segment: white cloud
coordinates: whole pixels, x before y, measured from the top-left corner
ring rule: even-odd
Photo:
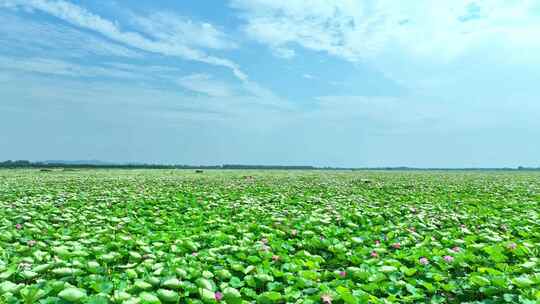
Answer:
[[[375,57],[398,48],[409,55],[425,57],[435,61],[447,61],[457,57],[471,49],[494,42],[497,47],[512,45],[513,50],[525,47],[540,49],[540,44],[534,33],[540,32],[540,15],[531,13],[540,9],[540,2],[531,0],[519,1],[489,0],[430,1],[358,0],[339,0],[335,1],[321,0],[306,1],[300,0],[231,0],[231,6],[242,11],[241,17],[245,19],[244,31],[252,38],[273,48],[282,48],[292,45],[298,45],[311,50],[326,52],[353,62]]]
[[[7,14],[0,12],[0,18],[2,21],[2,26],[0,26],[0,50],[7,52],[13,52],[20,53],[24,51],[35,52],[46,52],[49,57],[82,57],[90,55],[105,56],[112,56],[134,58],[139,58],[143,56],[138,52],[118,44],[106,41],[98,38],[90,34],[59,24],[53,24],[44,21],[38,22],[11,14]]]
[[[197,122],[210,120],[215,121],[221,121],[228,126],[235,124],[245,125],[248,121],[252,125],[260,125],[266,128],[273,123],[269,122],[281,119],[284,112],[280,102],[270,100],[271,96],[265,98],[238,94],[242,87],[230,87],[226,84],[213,79],[211,75],[197,74],[187,76],[178,81],[203,94],[193,95],[187,95],[175,88],[155,88],[142,82],[85,81],[75,77],[67,77],[62,79],[34,73],[11,73],[8,69],[5,81],[0,81],[0,89],[6,102],[0,104],[0,113],[5,107],[18,109],[27,112],[29,105],[35,106],[42,105],[48,112],[53,111],[64,114],[67,106],[78,108],[84,104],[86,108],[105,109],[115,108],[128,113],[136,113],[137,121],[151,118],[156,120],[156,124],[161,125],[180,124],[188,121]]]
[[[231,0],[231,6],[239,11],[244,23],[242,27],[247,36],[267,46],[272,50],[282,48],[302,48],[327,54],[357,64],[368,65],[418,97],[431,96],[436,98],[452,96],[456,102],[469,95],[482,95],[486,101],[495,102],[502,97],[518,94],[523,87],[532,88],[540,60],[540,40],[536,39],[540,29],[540,2],[535,0],[511,1],[502,0],[410,1],[378,0],[315,0],[307,2],[300,0]],[[343,87],[339,80],[330,80],[331,84]],[[494,85],[502,82],[506,87]],[[520,79],[521,85],[514,79]]]
[[[167,13],[159,12],[161,13],[154,13],[146,17],[138,16],[134,16],[133,20],[135,24],[141,27],[144,32],[150,36],[162,41],[168,41],[172,43],[213,49],[230,49],[237,48],[237,45],[224,33],[211,24],[204,22],[196,22],[184,17]]]
[[[296,56],[296,52],[292,49],[284,48],[279,48],[279,47],[273,49],[273,54],[277,57],[288,59],[294,58]]]
[[[309,74],[303,74],[303,78],[308,79],[312,79],[315,77],[313,75]]]
[[[176,68],[167,66],[138,64],[132,64],[113,62],[105,62],[99,65],[86,65],[64,60],[50,58],[34,57],[26,57],[4,56],[0,55],[0,69],[7,71],[14,72],[5,75],[13,78],[14,73],[20,73],[50,75],[74,78],[87,77],[111,78],[119,81],[130,80],[136,80],[148,83],[175,84],[177,75],[181,71]]]
[[[177,82],[182,87],[194,92],[201,93],[207,95],[211,97],[229,97],[233,95],[233,90],[226,84],[220,81],[213,79],[211,75],[205,74],[194,74],[180,78]]]
[[[243,10],[247,22],[244,29],[247,34],[258,41],[269,45],[273,48],[280,48],[289,45],[298,44],[303,47],[318,51],[323,51],[355,61],[370,52],[374,45],[378,45],[383,38],[380,28],[382,24],[374,21],[381,17],[375,14],[370,16],[371,11],[366,11],[360,2],[350,1],[329,1],[319,0],[307,2],[296,0],[289,1],[249,0],[232,0],[233,7]],[[361,39],[363,43],[352,46],[352,42],[357,39]],[[357,25],[355,22],[362,20],[362,23]],[[377,32],[377,35],[372,35],[371,32]]]
[[[253,81],[244,81],[240,86],[234,85],[215,79],[212,75],[206,74],[192,74],[176,80],[176,83],[182,87],[193,92],[201,93],[204,96],[215,98],[227,98],[227,100],[236,99],[248,102],[254,106],[264,107],[275,110],[290,111],[296,109],[295,105],[277,95],[271,90]]]
[[[120,70],[128,71],[136,73],[153,77],[168,76],[172,76],[171,77],[181,71],[179,68],[171,66],[155,65],[140,64],[136,64],[113,62],[108,62],[103,65]]]
[[[223,105],[230,104],[232,100],[240,100],[245,103],[249,102],[253,107],[263,107],[276,110],[285,110],[289,111],[295,107],[288,101],[281,98],[268,89],[252,81],[246,81],[238,85],[230,84],[219,80],[208,74],[193,74],[178,79],[177,74],[181,71],[173,67],[154,65],[132,64],[113,62],[105,62],[99,65],[84,65],[64,60],[35,57],[27,57],[23,58],[10,56],[0,56],[0,68],[4,73],[0,74],[0,82],[6,82],[25,77],[34,77],[30,80],[39,83],[51,76],[58,76],[68,85],[74,81],[80,81],[81,76],[95,78],[92,83],[109,83],[114,79],[113,83],[124,84],[134,88],[139,87],[151,87],[158,83],[160,87],[167,86],[179,86],[192,92],[201,93],[196,98],[217,99],[228,101]],[[95,90],[101,86],[92,86],[87,82],[88,90]],[[196,100],[192,98],[183,98],[192,102]],[[109,92],[100,92],[107,95]],[[41,98],[38,94],[35,98]],[[241,107],[247,107],[243,103]],[[44,91],[39,94],[46,94]]]
[[[0,3],[8,7],[28,7],[52,15],[76,26],[97,32],[116,42],[122,43],[137,49],[169,56],[176,56],[188,60],[196,61],[218,66],[226,67],[232,71],[236,77],[242,80],[247,80],[247,76],[243,73],[238,65],[230,60],[209,55],[203,51],[193,48],[188,45],[174,41],[149,39],[136,32],[124,31],[114,22],[110,21],[90,12],[84,8],[63,0],[30,0],[26,1],[20,0],[3,0]]]
[[[0,67],[5,70],[53,75],[73,77],[103,77],[125,79],[140,79],[144,78],[143,74],[132,71],[126,71],[113,68],[98,66],[86,66],[69,62],[68,61],[44,58],[25,58],[23,59],[15,57],[0,56]]]

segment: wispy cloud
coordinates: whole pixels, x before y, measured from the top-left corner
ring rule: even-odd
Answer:
[[[293,48],[299,52],[308,50],[342,59],[360,67],[369,66],[411,93],[421,96],[452,96],[458,102],[470,94],[483,94],[486,101],[494,95],[499,97],[517,94],[522,82],[530,83],[535,72],[530,68],[540,64],[540,40],[535,38],[540,31],[540,6],[537,1],[474,0],[452,1],[434,1],[352,0],[336,1],[316,0],[307,2],[299,0],[230,0],[230,6],[237,10],[244,23],[241,27],[248,37],[274,50],[282,48]],[[510,79],[502,80],[508,89],[492,89],[494,82],[499,82],[510,74],[515,75]],[[328,80],[337,88],[346,89],[339,79]]]
[[[8,73],[4,80],[0,73],[0,90],[5,102],[0,104],[1,108],[8,107],[23,112],[38,105],[59,114],[63,113],[67,107],[82,108],[92,108],[99,112],[103,112],[112,107],[116,109],[125,111],[140,118],[154,117],[161,124],[193,122],[208,120],[225,121],[229,124],[245,121],[255,121],[261,124],[266,124],[262,118],[266,115],[272,115],[267,120],[280,118],[279,113],[284,113],[278,105],[282,103],[270,100],[271,95],[264,101],[259,97],[244,95],[237,92],[241,87],[229,86],[214,79],[209,75],[189,75],[178,81],[201,94],[186,94],[174,87],[158,88],[140,83],[127,82],[95,81],[88,82],[78,77],[67,77],[63,78],[53,77],[38,73]],[[62,73],[70,75],[70,71]]]
[[[211,24],[206,22],[197,22],[185,17],[169,13],[159,12],[145,17],[135,15],[133,18],[134,23],[140,27],[143,32],[150,36],[162,41],[167,41],[171,43],[212,49],[233,49],[238,47],[236,43],[222,31]]]
[[[175,56],[188,60],[201,62],[230,69],[236,77],[244,81],[247,80],[247,75],[243,73],[238,65],[234,62],[224,58],[208,55],[204,51],[193,48],[182,41],[168,40],[162,40],[171,36],[153,37],[157,39],[150,39],[137,32],[122,30],[118,24],[92,13],[84,8],[63,0],[31,0],[27,1],[19,0],[2,0],[0,4],[6,7],[26,7],[46,13],[61,19],[76,26],[99,33],[112,40],[140,50],[170,56]],[[146,27],[152,27],[149,22]]]
[[[85,77],[114,78],[118,80],[155,80],[156,76],[151,73],[144,73],[150,71],[154,72],[158,71],[165,72],[170,72],[167,67],[148,66],[138,65],[121,65],[115,64],[109,65],[105,64],[101,65],[83,65],[63,60],[37,57],[29,58],[22,58],[6,56],[0,56],[0,66],[3,70],[10,71],[30,73],[36,73],[44,75],[51,75],[76,78]]]
[[[277,48],[273,48],[273,54],[277,57],[288,59],[294,58],[296,56],[296,52],[292,49],[280,47],[275,47]]]
[[[281,0],[274,1],[260,0],[233,0],[231,3],[233,7],[242,10],[246,22],[244,29],[248,36],[277,50],[293,45],[299,45],[306,48],[318,51],[324,51],[350,60],[355,61],[371,52],[374,47],[378,45],[383,38],[380,30],[381,24],[373,21],[380,16],[368,16],[368,12],[364,12],[360,1],[327,1],[319,0],[307,2],[295,0],[291,1]],[[362,40],[362,44],[352,44],[355,39]],[[367,35],[368,32],[377,32],[377,35]]]
[[[161,76],[166,77],[173,77],[181,71],[179,68],[172,66],[155,65],[143,63],[139,64],[133,63],[106,62],[105,62],[104,65],[108,67],[140,74],[148,75],[153,77],[157,77]]]
[[[229,97],[233,95],[233,91],[228,85],[223,82],[213,79],[211,75],[205,74],[195,74],[187,76],[178,79],[177,83],[184,88],[194,92],[201,93],[207,95],[211,97]]]
[[[275,49],[286,48],[291,45],[298,45],[311,50],[326,52],[353,62],[375,57],[396,47],[411,55],[428,57],[435,60],[450,60],[488,40],[492,42],[513,44],[517,47],[534,47],[540,50],[540,44],[532,33],[540,31],[540,15],[531,13],[537,5],[536,1],[471,0],[459,1],[418,1],[414,2],[385,0],[379,1],[356,0],[338,1],[315,0],[307,2],[300,0],[231,0],[231,6],[241,11],[245,21],[244,30],[248,36]]]
[[[0,11],[0,18],[2,21],[2,26],[0,26],[0,51],[6,53],[21,54],[22,52],[37,53],[45,53],[50,57],[68,57],[72,58],[90,56],[88,55],[134,58],[141,58],[142,54],[130,48],[102,39],[98,38],[91,34],[60,24],[54,24],[44,21],[35,21],[29,18],[24,18],[11,14],[4,13]]]

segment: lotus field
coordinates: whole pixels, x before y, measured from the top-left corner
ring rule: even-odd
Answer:
[[[178,170],[82,170],[76,171],[2,170],[0,174],[0,303],[300,303],[540,303],[540,173],[516,172],[248,171],[206,171],[202,173]]]

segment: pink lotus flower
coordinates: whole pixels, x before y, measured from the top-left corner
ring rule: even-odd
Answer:
[[[215,295],[215,300],[217,301],[221,301],[223,298],[223,294],[221,292],[217,291],[216,293],[215,291],[214,297]]]
[[[508,244],[507,248],[510,250],[513,250],[517,248],[517,244],[515,243],[512,243]]]
[[[34,240],[29,240],[27,243],[27,245],[31,247],[35,245],[36,243],[36,241]]]
[[[427,265],[429,264],[429,260],[427,258],[423,257],[422,257],[419,259],[419,263],[423,265]]]
[[[462,228],[466,228],[466,225],[462,224],[459,226]]]
[[[333,299],[332,299],[331,295],[327,294],[323,294],[322,296],[321,294],[321,301],[325,304],[331,304]]]
[[[21,230],[23,227],[23,225],[19,223],[15,225],[15,227],[17,230]]]
[[[460,252],[461,250],[461,248],[456,246],[451,249],[453,252]]]
[[[370,255],[372,256],[370,257],[377,258],[378,257],[378,253],[374,251],[372,251]]]
[[[400,243],[395,243],[391,245],[393,246],[392,247],[395,249],[400,249],[401,247]]]
[[[276,262],[280,260],[280,256],[277,255],[273,255],[272,258],[273,261]]]
[[[378,245],[376,246],[380,245],[381,241],[380,243],[380,240],[375,240],[375,245]]]
[[[347,274],[346,271],[340,271],[339,273],[340,277],[344,277],[342,278],[346,277]]]
[[[264,244],[268,244],[268,239],[267,238],[263,238],[262,240],[261,238],[261,242]]]
[[[447,255],[443,257],[445,261],[449,263],[453,262],[454,258],[454,257]]]
[[[199,255],[198,254],[197,252],[192,252],[192,254],[191,255],[195,257]]]

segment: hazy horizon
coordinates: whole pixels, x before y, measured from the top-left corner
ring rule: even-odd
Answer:
[[[134,1],[0,0],[0,160],[87,160],[198,165],[238,164],[269,165],[304,165],[342,167],[389,167],[393,166],[453,168],[474,167],[540,167],[540,56],[540,40],[540,2],[491,0],[397,2],[361,0],[324,1],[277,0],[177,1]]]
[[[231,169],[229,166],[236,166],[234,169],[239,169],[237,166],[258,167],[262,169],[271,169],[272,167],[281,168],[299,169],[302,167],[311,167],[315,169],[359,169],[374,170],[387,169],[391,170],[395,169],[416,170],[485,170],[540,170],[540,166],[531,166],[501,167],[497,166],[473,167],[440,167],[418,166],[404,166],[400,165],[378,166],[358,166],[354,167],[348,166],[333,166],[315,165],[308,163],[285,164],[275,163],[257,164],[259,163],[208,163],[204,164],[192,163],[171,163],[149,162],[134,162],[118,161],[96,160],[82,160],[78,159],[66,160],[29,160],[12,159],[8,160],[0,160],[0,169],[7,161],[15,162],[28,161],[35,165],[39,164],[77,166],[111,166],[185,166],[189,169],[197,168],[218,167],[225,169]],[[252,168],[245,168],[248,170],[252,170]]]

